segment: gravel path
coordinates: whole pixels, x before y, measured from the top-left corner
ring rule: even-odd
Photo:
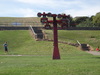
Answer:
[[[1,56],[50,56],[48,55],[0,55]]]
[[[87,51],[87,53],[89,53],[93,55],[100,55],[100,52],[96,51]]]

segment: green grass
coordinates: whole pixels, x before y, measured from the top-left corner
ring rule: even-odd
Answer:
[[[37,26],[41,26],[40,19],[39,17],[0,17],[0,27],[1,25],[8,26],[15,26],[17,25],[11,25],[14,23],[20,23],[22,24],[17,26],[28,26],[30,25]]]
[[[50,52],[52,48],[52,43],[51,42],[39,41],[35,41],[33,37],[30,35],[29,31],[0,31],[0,54],[3,54],[4,53],[3,44],[6,40],[8,42],[9,54],[17,54],[15,55],[20,54],[36,54],[40,55],[42,51],[42,55],[47,53],[48,54],[52,53]]]
[[[64,41],[73,43],[77,43],[77,39],[80,43],[83,43],[91,45],[94,49],[99,46],[100,46],[100,31],[96,30],[98,31],[94,30],[93,31],[87,30],[59,30],[58,33],[58,38],[60,41]],[[49,38],[54,39],[52,37],[53,33],[52,32],[54,31],[50,30],[46,30],[46,32]]]
[[[33,37],[31,36],[29,31],[24,31],[26,30],[22,31],[24,30],[16,31],[17,30],[13,31],[0,31],[0,52],[1,50],[0,54],[5,54],[4,51],[3,44],[6,40],[8,43],[8,47],[9,51],[8,54],[13,55],[11,54],[18,55],[19,54],[23,55],[27,54],[25,55],[51,55],[53,51],[52,52],[53,48],[53,42],[41,41],[35,41]],[[73,52],[74,53],[78,51],[76,51],[77,49],[78,48],[74,47],[64,44],[59,44],[59,49],[60,49],[62,54],[66,54],[66,52],[70,54]],[[77,50],[80,52],[82,51]]]
[[[0,56],[0,75],[99,75],[100,73],[100,63],[99,65],[100,60],[100,56],[94,56],[78,49],[76,47],[64,44],[59,44],[59,48],[61,59],[59,60],[52,60],[53,46],[53,42],[41,41],[35,41],[30,34],[30,32],[25,30],[23,30],[18,31],[0,31],[0,55],[19,55],[19,54],[24,56]],[[9,52],[7,53],[4,52],[3,45],[2,45],[6,40],[8,43]],[[61,35],[63,36],[67,36],[68,34],[67,32],[69,32],[75,34],[76,31],[73,33],[73,31],[63,31],[59,31],[59,36]],[[62,38],[62,39],[59,37],[60,41],[61,40],[67,41],[66,38]],[[73,35],[69,34],[70,35],[71,40],[72,39],[71,36]],[[25,56],[25,55],[29,55],[30,56]],[[51,32],[50,30],[49,32]],[[84,30],[83,32],[85,32]],[[67,33],[67,35],[65,34]],[[93,36],[95,36],[94,34]],[[74,42],[73,40],[72,42]]]
[[[10,56],[0,56],[0,75],[99,75],[100,73],[100,63],[99,65],[100,60],[100,56],[82,55],[84,56],[80,55],[81,56],[77,55],[77,56],[75,55],[71,56],[67,55],[65,56],[60,60],[52,60],[50,56],[12,56],[14,57]]]

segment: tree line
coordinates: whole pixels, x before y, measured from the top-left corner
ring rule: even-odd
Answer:
[[[77,17],[73,18],[73,20],[77,25],[77,27],[100,27],[100,12],[97,12],[99,13],[95,13],[97,14],[90,17],[86,16],[81,17]]]

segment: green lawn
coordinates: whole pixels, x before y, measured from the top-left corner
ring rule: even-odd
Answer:
[[[28,54],[28,55],[32,54],[36,55],[39,54],[37,55],[43,54],[41,55],[46,54],[51,54],[52,44],[51,42],[39,41],[35,41],[32,36],[31,36],[29,31],[24,31],[20,30],[22,31],[0,31],[0,54],[4,54],[3,44],[6,40],[8,43],[9,53],[7,54],[16,54],[14,55],[21,54]]]
[[[77,43],[77,39],[80,43],[83,43],[91,45],[94,49],[98,47],[99,45],[100,47],[100,31],[96,30],[59,30],[58,33],[58,37],[59,41],[64,41],[72,43]],[[52,30],[51,30],[47,30],[45,31],[50,39],[54,39],[52,38],[53,32]]]
[[[60,60],[52,60],[50,56],[0,56],[0,75],[99,75],[100,73],[100,56],[95,56],[89,55],[85,54],[87,55],[70,55],[62,56],[62,59]]]
[[[77,48],[76,47],[64,44],[59,44],[59,48],[61,59],[59,60],[52,60],[53,46],[53,42],[39,41],[35,41],[30,34],[30,32],[25,30],[21,30],[19,31],[0,31],[0,55],[24,55],[22,56],[0,56],[0,75],[99,75],[100,73],[100,63],[99,65],[100,60],[100,56],[94,56],[85,52],[80,50]],[[7,53],[4,52],[3,45],[2,45],[6,40],[8,43],[9,52]],[[72,32],[74,31],[59,31],[59,37],[60,35],[68,36],[65,34],[68,32]],[[61,39],[62,38],[58,37],[60,38],[60,40],[64,40],[67,41],[66,38]],[[25,56],[25,55],[29,55],[30,56]],[[76,30],[75,32],[77,32]],[[84,30],[83,32],[85,32]],[[63,32],[63,34],[61,33]],[[94,34],[93,36],[95,36]]]
[[[0,17],[0,26],[4,25],[5,26],[16,26],[17,23],[17,26],[27,26],[31,25],[36,26],[41,26],[40,19],[39,17]],[[21,25],[18,25],[19,24]]]

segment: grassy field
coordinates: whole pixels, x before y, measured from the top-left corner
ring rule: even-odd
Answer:
[[[36,26],[42,27],[43,26],[40,21],[40,17],[0,17],[0,26],[3,26],[1,25],[6,26],[29,26],[30,25],[35,26],[38,27]],[[49,20],[52,20],[52,18],[49,18]]]
[[[63,44],[59,44],[59,47],[61,58],[60,60],[52,60],[53,46],[53,42],[39,41],[35,41],[31,35],[30,36],[30,31],[22,30],[18,31],[0,31],[0,75],[99,75],[100,73],[100,63],[99,65],[100,60],[100,56],[94,56],[78,49],[78,48],[69,45]],[[71,34],[76,34],[77,31],[59,31],[59,35],[66,36],[68,35],[68,32],[70,32],[70,36],[71,40],[75,35],[71,38],[72,35]],[[9,52],[7,53],[5,53],[3,48],[3,44],[6,40],[8,43]],[[67,41],[69,38],[67,37],[68,39],[59,37],[59,40],[62,40]],[[23,55],[21,56],[2,56],[4,55]],[[97,32],[95,33],[92,32],[93,35],[91,35],[96,37],[95,34],[97,34]],[[78,41],[82,42],[81,40]],[[47,32],[52,32],[50,31],[49,31]],[[84,34],[82,33],[81,33],[79,34]],[[78,39],[77,38],[75,39],[74,40]],[[74,41],[73,41],[71,42],[76,42]],[[83,32],[85,32],[84,30]],[[99,40],[99,37],[98,38]]]
[[[64,41],[72,43],[77,43],[77,39],[80,43],[83,43],[91,45],[94,49],[98,47],[99,45],[100,47],[100,31],[96,30],[98,31],[94,30],[93,31],[91,30],[64,30],[66,31],[62,30],[59,30],[58,33],[58,37],[59,41]],[[52,30],[51,30],[47,30],[45,31],[50,39],[54,39],[52,38],[53,32]]]
[[[16,54],[14,55],[21,54],[28,54],[28,55],[32,54],[36,54],[40,55],[42,51],[42,55],[48,53],[46,54],[50,54],[50,52],[52,48],[52,43],[43,41],[35,41],[31,35],[30,36],[30,31],[0,31],[0,54],[3,54],[4,53],[3,44],[4,42],[8,42],[9,54]],[[44,44],[46,44],[46,48],[45,45]]]
[[[36,26],[42,26],[40,22],[40,18],[36,17],[0,17],[0,26],[3,26],[1,25],[6,26],[27,26],[31,25]]]
[[[84,55],[67,55],[61,58],[63,59],[59,60],[51,60],[51,57],[49,56],[0,56],[0,75],[99,75],[100,73],[100,56],[94,56],[86,54]]]

